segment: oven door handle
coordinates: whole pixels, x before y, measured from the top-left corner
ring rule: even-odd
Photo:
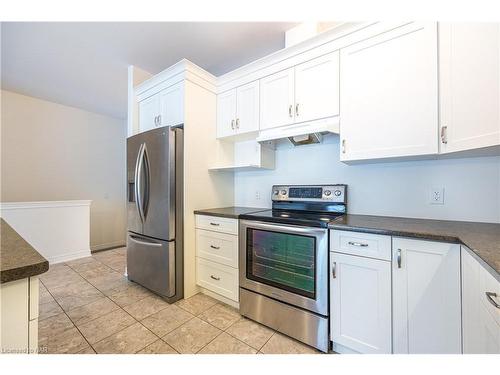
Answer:
[[[312,235],[321,235],[327,233],[328,229],[324,228],[308,227],[302,227],[294,225],[290,225],[276,224],[257,221],[245,220],[240,220],[240,226],[250,229],[258,229],[269,230],[275,232],[280,232],[293,234]]]

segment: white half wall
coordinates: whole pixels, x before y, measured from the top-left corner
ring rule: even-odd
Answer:
[[[79,201],[58,201],[36,202],[13,202],[0,204],[0,215],[12,228],[52,264],[90,256],[90,209],[91,201],[87,200]]]
[[[1,202],[61,201],[66,200],[92,200],[90,212],[90,242],[93,250],[124,245],[126,233],[126,121],[109,117],[3,90],[1,94]]]
[[[486,222],[500,222],[500,157],[484,157],[443,159],[348,165],[339,161],[339,136],[326,136],[321,144],[293,147],[286,141],[279,141],[276,152],[276,170],[267,170],[235,173],[235,206],[271,207],[271,188],[273,184],[309,184],[342,183],[348,184],[348,213],[359,214]],[[429,203],[430,191],[433,187],[444,188],[444,205],[434,205]]]

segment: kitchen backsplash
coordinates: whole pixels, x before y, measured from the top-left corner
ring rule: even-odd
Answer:
[[[339,161],[339,136],[330,135],[325,137],[322,144],[293,147],[286,141],[280,141],[276,150],[276,168],[272,170],[235,173],[235,204],[239,206],[271,207],[270,193],[272,184],[306,184],[343,183],[348,184],[348,212],[355,214],[416,217],[438,219],[489,222],[500,222],[500,157],[457,158],[433,160],[387,162],[347,165]],[[431,188],[444,188],[444,205],[430,204]]]

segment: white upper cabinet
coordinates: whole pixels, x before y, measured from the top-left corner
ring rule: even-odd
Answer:
[[[222,93],[217,96],[217,137],[220,138],[257,131],[259,130],[259,82],[255,81]]]
[[[160,105],[161,109],[159,121],[158,126],[173,126],[183,124],[184,120],[184,85],[182,82],[163,90],[159,93],[160,97]]]
[[[461,354],[461,308],[460,285],[460,245],[445,243],[399,238],[393,238],[393,264],[392,271],[393,299],[393,349],[396,354]]]
[[[260,129],[265,129],[277,127],[289,124],[294,122],[294,69],[290,68],[261,79],[260,82]]]
[[[222,93],[217,96],[217,137],[220,138],[229,136],[233,135],[235,131],[236,111],[236,89],[234,89],[226,92]]]
[[[159,95],[154,95],[150,97],[139,102],[139,132],[144,132],[152,129],[156,127],[158,122],[158,118],[160,113],[160,100]]]
[[[178,125],[184,123],[184,85],[182,81],[165,89],[139,102],[139,132],[144,132],[157,127]]]
[[[259,82],[255,81],[245,85],[241,86],[236,89],[237,95],[237,103],[236,107],[237,109],[235,126],[238,133],[245,133],[259,130]]]
[[[340,120],[341,160],[345,161],[422,155],[438,153],[438,90],[437,67],[437,23],[424,24],[416,23],[409,24],[375,36],[342,49],[340,55]]]
[[[295,67],[295,122],[304,122],[339,115],[339,52],[337,51],[299,65]]]
[[[271,75],[260,80],[261,99],[260,104],[260,129],[266,129],[315,120],[339,115],[339,52],[336,51]]]
[[[439,23],[440,65],[440,107],[441,153],[447,153],[500,145],[500,25],[496,23],[463,23],[445,24]]]

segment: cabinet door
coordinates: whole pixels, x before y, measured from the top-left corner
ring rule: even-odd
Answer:
[[[464,150],[500,145],[500,25],[496,23],[464,23],[440,24],[439,42],[440,48],[440,76],[441,146],[441,152],[446,153]]]
[[[411,23],[355,44],[341,50],[340,61],[340,93],[341,97],[340,110],[341,161],[436,154],[438,150],[438,95],[437,62],[437,27],[435,23],[429,24]]]
[[[234,89],[217,95],[217,137],[219,138],[234,135],[235,131],[236,111],[236,89]]]
[[[337,51],[304,63],[295,67],[295,122],[302,122],[339,115],[339,52]]]
[[[245,133],[259,130],[259,81],[255,81],[237,88],[236,91],[237,103],[236,107],[237,111],[236,118],[236,127],[237,133]]]
[[[260,82],[260,129],[265,129],[277,127],[293,123],[294,121],[294,67],[261,79]]]
[[[330,288],[331,298],[331,327],[332,341],[357,352],[364,353],[381,353],[390,354],[392,350],[391,323],[391,262],[341,254],[331,252]]]
[[[398,238],[393,238],[393,343],[394,353],[423,354],[461,354],[461,310],[460,287],[460,245]]]
[[[481,333],[480,329],[481,323],[479,293],[480,288],[479,281],[479,274],[480,264],[463,248],[461,254],[462,282],[462,321],[463,343],[463,354],[479,354],[483,352],[483,347],[481,341]]]
[[[184,84],[181,82],[161,91],[159,95],[160,95],[160,103],[161,109],[160,116],[158,120],[158,126],[173,126],[185,123],[184,122]]]
[[[149,131],[157,126],[158,117],[160,113],[160,97],[158,93],[140,102],[139,103],[139,132]]]
[[[480,354],[500,354],[500,326],[495,320],[488,310],[481,304],[479,307],[479,335],[481,339],[481,349]]]

